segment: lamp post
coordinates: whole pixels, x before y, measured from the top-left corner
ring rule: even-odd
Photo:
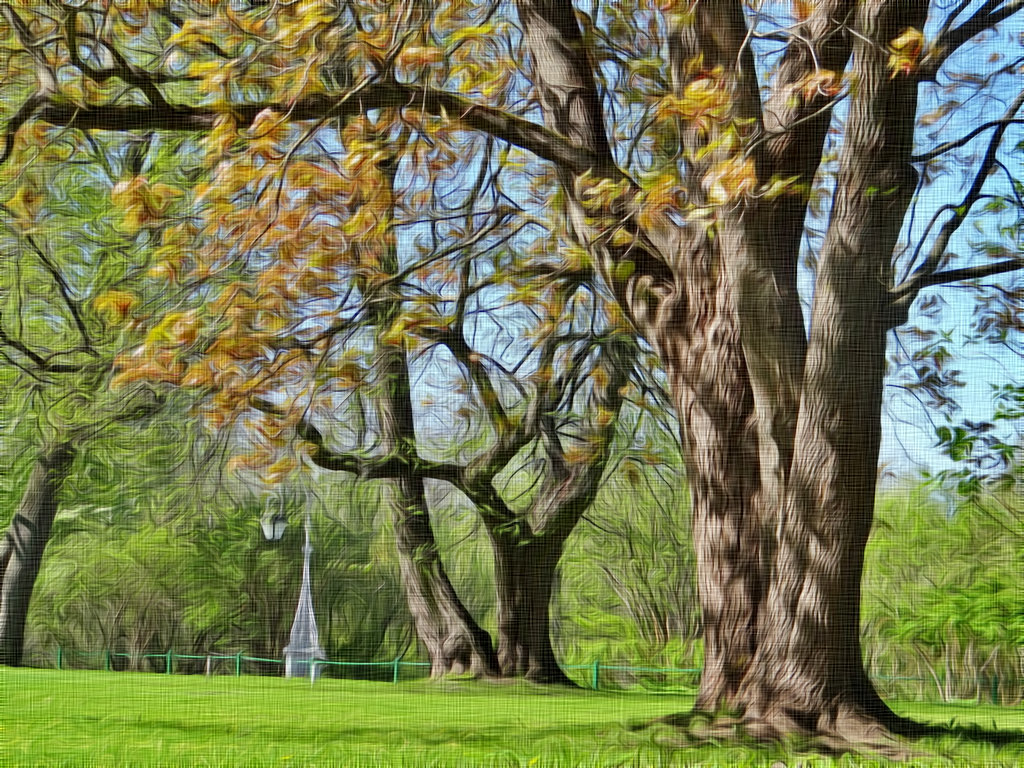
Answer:
[[[283,512],[279,511],[268,517],[261,518],[260,523],[265,538],[269,541],[276,542],[281,540],[287,526],[287,519]]]
[[[286,677],[309,677],[311,684],[318,678],[320,671],[317,661],[326,658],[319,643],[318,630],[313,607],[310,568],[310,559],[313,551],[310,536],[310,515],[307,507],[305,521],[305,540],[303,550],[303,563],[302,580],[299,598],[288,644],[284,650]]]

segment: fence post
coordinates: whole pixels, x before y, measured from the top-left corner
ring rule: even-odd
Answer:
[[[62,670],[63,654],[62,647],[58,645],[57,650],[57,654],[56,658],[57,664],[57,669],[58,671]]]
[[[104,670],[109,672],[111,669],[111,654],[109,649],[104,650]]]
[[[237,652],[235,659],[235,667],[236,677],[241,677],[241,652]]]
[[[172,650],[169,649],[166,654],[166,658],[165,673],[169,675],[172,674],[173,663],[173,659]]]
[[[595,691],[599,690],[599,660],[595,659],[593,663],[592,674],[592,687]]]
[[[994,673],[991,680],[991,698],[992,704],[997,705],[999,704],[998,690],[999,686],[999,679],[998,674]]]
[[[396,658],[393,663],[393,684],[397,684],[399,679],[399,671],[400,659]]]

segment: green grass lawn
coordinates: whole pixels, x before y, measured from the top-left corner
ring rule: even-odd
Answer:
[[[676,732],[664,725],[634,729],[655,717],[687,711],[692,702],[687,696],[581,691],[549,692],[532,686],[462,682],[397,684],[324,680],[311,687],[307,682],[274,678],[165,676],[149,674],[0,669],[0,766],[327,766],[734,766],[865,766],[890,764],[882,758],[848,755],[836,758],[788,753],[778,746],[761,748],[731,744],[680,748],[671,744]],[[918,741],[912,765],[1024,766],[1024,707],[909,705],[899,707],[900,712],[922,720],[1021,732],[1020,744],[993,746],[990,742],[951,737]]]

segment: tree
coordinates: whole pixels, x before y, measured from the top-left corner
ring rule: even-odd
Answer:
[[[82,449],[98,451],[103,440],[116,439],[117,426],[129,423],[137,427],[160,410],[163,401],[148,384],[136,384],[113,396],[105,388],[113,373],[114,357],[125,344],[135,339],[130,321],[137,312],[163,311],[154,300],[146,309],[139,306],[145,295],[125,292],[136,288],[146,268],[146,255],[105,217],[109,196],[118,181],[109,161],[102,174],[81,164],[66,164],[68,147],[57,141],[43,153],[17,183],[19,188],[3,208],[5,216],[0,234],[0,261],[3,265],[0,350],[7,395],[4,405],[6,451],[22,450],[36,457],[20,502],[0,542],[0,664],[21,664],[26,616],[62,490]],[[148,138],[117,141],[126,167],[140,164],[152,147]],[[153,163],[176,153],[176,139],[152,151]],[[51,197],[41,194],[47,183],[74,191],[65,197]],[[99,269],[94,260],[101,249],[107,249]],[[68,230],[82,233],[81,240],[65,237]]]
[[[775,18],[737,2],[595,4],[580,10],[564,0],[519,0],[511,5],[444,2],[428,17],[421,6],[364,0],[336,9],[297,2],[272,15],[261,3],[232,11],[213,1],[198,10],[136,2],[107,16],[89,5],[33,14],[30,26],[6,12],[19,53],[6,90],[23,99],[7,125],[9,147],[31,122],[84,129],[205,131],[213,148],[233,142],[233,125],[247,130],[254,199],[275,186],[283,211],[295,200],[282,192],[292,156],[273,142],[308,145],[326,121],[358,122],[370,113],[412,128],[441,148],[455,146],[460,131],[476,131],[521,148],[550,164],[570,209],[571,230],[633,323],[660,355],[678,413],[693,505],[699,589],[705,632],[705,667],[698,707],[739,707],[748,726],[767,733],[808,730],[855,738],[877,728],[902,726],[876,694],[863,669],[858,639],[860,576],[873,513],[887,340],[925,288],[1012,272],[1024,266],[1014,247],[981,262],[954,259],[949,244],[987,192],[1023,97],[1013,92],[1003,117],[960,130],[970,111],[945,125],[955,136],[915,155],[918,109],[962,88],[1004,97],[1019,62],[993,63],[957,80],[963,45],[1004,25],[1021,7],[1015,0],[936,7],[926,40],[927,3],[877,0],[798,3]],[[984,133],[984,149],[971,165],[966,193],[957,205],[940,207],[915,248],[898,248],[909,208],[940,161]],[[835,173],[824,236],[814,242],[816,275],[809,335],[804,332],[796,275],[817,174]],[[358,200],[368,190],[345,183],[337,220],[355,243],[374,226],[371,211]],[[317,171],[302,168],[308,193],[322,194],[328,160]],[[836,162],[823,164],[832,120],[843,137]],[[347,248],[349,263],[372,272],[360,248]],[[76,74],[60,80],[50,73],[59,63]],[[152,59],[132,39],[169,55]],[[540,110],[517,114],[522,98]],[[1014,189],[999,198],[1016,207]],[[227,174],[215,183],[239,187]]]
[[[407,471],[388,480],[390,487],[389,501],[395,521],[395,536],[407,602],[415,622],[417,635],[426,650],[431,663],[431,677],[438,677],[449,673],[496,677],[501,670],[490,637],[479,625],[459,598],[444,567],[430,521],[424,478]],[[397,291],[386,290],[370,307],[367,321],[376,332],[376,353],[371,366],[379,387],[372,400],[377,412],[377,425],[382,449],[386,455],[399,457],[405,467],[416,461],[416,433],[413,417],[411,388],[404,344],[385,339],[401,312],[402,298]],[[399,261],[393,237],[386,240],[382,267],[387,274],[393,275],[399,272]],[[391,200],[400,158],[398,151],[381,163]],[[390,220],[395,218],[392,210],[380,212]],[[357,279],[361,292],[366,290],[366,281]]]
[[[370,311],[375,337],[367,373],[353,377],[353,357],[349,354],[347,376],[378,410],[372,429],[378,445],[371,453],[332,448],[330,422],[347,421],[327,402],[296,402],[287,410],[259,397],[251,402],[259,411],[284,418],[271,428],[276,434],[298,419],[296,429],[314,448],[309,459],[323,469],[353,472],[364,478],[383,478],[416,492],[402,491],[396,527],[412,609],[436,674],[452,671],[450,663],[438,663],[460,646],[458,635],[442,634],[432,646],[438,628],[423,594],[438,595],[407,569],[429,567],[450,591],[433,538],[425,539],[416,529],[430,530],[423,488],[426,480],[441,480],[461,492],[476,508],[493,548],[498,621],[496,666],[463,666],[479,674],[521,676],[539,683],[571,684],[554,657],[549,628],[549,612],[558,566],[566,541],[596,495],[610,459],[618,416],[628,393],[638,354],[635,342],[614,324],[591,286],[581,285],[579,273],[555,278],[562,265],[533,259],[527,272],[517,265],[518,254],[512,250],[487,264],[481,254],[457,252],[432,294],[428,286],[418,287],[416,309],[398,313],[411,300],[396,293],[370,304],[371,308],[387,307],[387,314]],[[423,360],[432,357],[455,363],[459,375],[446,374],[438,386],[450,392],[434,409],[447,425],[468,421],[469,438],[456,429],[433,440],[416,435],[410,391],[410,364],[405,355]],[[482,329],[489,324],[499,327],[510,306],[518,308],[521,334],[512,351]],[[352,349],[351,337],[326,356]],[[405,335],[395,335],[396,321],[406,329]],[[464,393],[458,400],[450,395],[452,389]],[[331,370],[326,360],[315,368]]]

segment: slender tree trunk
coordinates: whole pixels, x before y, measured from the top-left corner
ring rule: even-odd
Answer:
[[[499,676],[500,669],[490,636],[476,622],[460,600],[445,570],[431,526],[423,481],[419,478],[405,477],[390,481],[396,540],[403,586],[419,639],[426,649],[430,660],[432,677],[468,673],[479,676]],[[376,403],[382,442],[386,450],[395,451],[412,462],[416,457],[415,435],[408,372],[404,349],[382,343],[375,365],[383,386]]]
[[[498,657],[503,674],[508,677],[522,677],[535,683],[575,686],[558,665],[551,645],[549,612],[558,561],[564,548],[564,538],[552,535],[533,536],[522,532],[526,524],[518,523],[490,530],[495,556],[495,577],[498,613]]]
[[[391,480],[395,513],[395,533],[403,586],[419,639],[424,645],[431,663],[431,677],[440,677],[447,674],[470,674],[480,677],[496,677],[500,675],[500,667],[489,634],[479,626],[459,599],[445,571],[429,520],[422,482],[414,479]]]
[[[4,536],[0,541],[0,585],[3,584],[6,569],[11,559],[13,552],[13,544],[6,531]]]
[[[478,624],[460,600],[445,570],[431,525],[423,480],[418,478],[404,477],[390,481],[397,547],[403,586],[419,639],[426,649],[431,663],[431,677],[439,677],[449,673],[493,677],[501,673],[490,636]],[[374,366],[381,387],[376,403],[382,447],[413,464],[417,458],[416,437],[406,352],[403,347],[380,341]],[[387,333],[401,310],[401,296],[394,289],[383,291],[372,312],[379,339]],[[390,234],[384,247],[383,266],[391,273],[397,273],[399,266],[397,248]],[[393,187],[398,157],[397,152],[380,167]]]
[[[0,664],[19,667],[22,662],[26,621],[33,591],[58,505],[59,492],[70,471],[76,451],[70,443],[62,443],[44,450],[31,471],[25,493],[5,536],[5,547],[9,547],[9,553],[0,588]]]

